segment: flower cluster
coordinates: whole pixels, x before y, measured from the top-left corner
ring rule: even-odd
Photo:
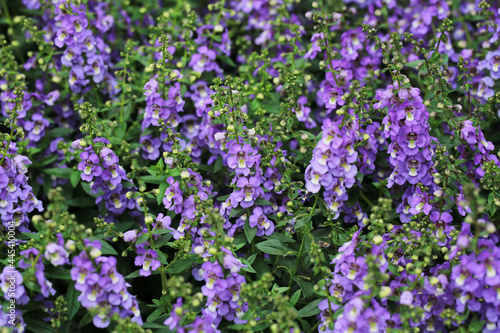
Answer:
[[[95,37],[90,27],[94,26],[101,33],[107,32],[113,24],[113,17],[106,14],[102,5],[93,8],[95,12],[96,16],[95,20],[90,21],[87,15],[85,6],[78,6],[66,0],[62,0],[54,3],[54,25],[53,40],[55,45],[59,48],[64,48],[60,61],[62,65],[70,68],[69,73],[68,82],[72,91],[78,93],[89,84],[90,80],[85,77],[91,76],[94,83],[99,84],[106,81],[108,92],[115,95],[118,91],[116,87],[116,81],[109,71],[111,67],[110,56],[111,49],[104,41],[101,37]]]
[[[355,177],[358,171],[356,164],[358,157],[358,153],[354,147],[356,143],[360,138],[359,129],[359,125],[356,120],[352,121],[348,120],[344,126],[342,126],[343,118],[333,122],[327,119],[322,126],[322,137],[313,151],[313,157],[310,164],[306,169],[305,173],[306,185],[307,190],[313,193],[318,193],[323,185],[325,189],[324,196],[328,207],[332,212],[335,219],[338,218],[343,207],[344,202],[348,200],[347,189],[352,187],[355,182]]]
[[[379,109],[384,107],[388,107],[388,114],[384,119],[383,123],[385,127],[384,131],[387,137],[391,139],[391,143],[388,148],[390,155],[389,161],[394,168],[389,178],[388,187],[391,187],[395,183],[401,185],[406,183],[415,184],[419,182],[425,185],[430,185],[432,181],[432,177],[430,173],[432,165],[430,161],[432,156],[432,149],[431,149],[428,120],[429,115],[420,95],[420,90],[416,88],[411,88],[407,89],[401,88],[396,84],[388,86],[386,90],[377,93],[376,97],[379,101],[374,107]]]
[[[241,285],[245,283],[245,277],[239,274],[240,270],[244,265],[229,250],[222,248],[224,254],[222,266],[217,262],[208,261],[203,264],[200,269],[193,271],[193,275],[197,280],[206,282],[202,289],[203,295],[207,297],[207,302],[205,308],[202,312],[204,315],[211,318],[213,323],[217,326],[223,318],[236,323],[245,323],[246,320],[241,319],[246,310],[248,305],[244,303],[240,296]],[[229,272],[227,275],[225,271]]]
[[[97,194],[101,191],[104,193],[96,198],[96,204],[104,202],[106,209],[113,214],[119,215],[124,212],[127,208],[132,209],[136,207],[136,202],[125,195],[128,189],[123,186],[122,182],[128,180],[124,168],[119,165],[119,159],[112,149],[108,148],[109,140],[99,137],[93,140],[94,144],[98,145],[97,152],[92,145],[86,146],[82,146],[83,140],[77,140],[72,143],[72,149],[84,150],[79,154],[80,160],[78,168],[81,172],[81,179],[91,183],[92,193]]]
[[[10,142],[5,154],[0,154],[0,215],[4,228],[11,230],[28,231],[28,226],[29,222],[28,213],[35,211],[33,210],[43,211],[43,204],[35,197],[32,187],[28,184],[27,167],[31,162],[27,157],[17,153],[18,149],[15,143]]]
[[[102,244],[98,241],[92,241],[85,239],[84,245],[88,248],[72,259],[71,277],[75,283],[75,289],[81,293],[78,299],[84,307],[95,312],[93,318],[93,322],[96,327],[105,328],[110,324],[110,318],[113,313],[118,313],[122,317],[132,317],[132,321],[142,324],[142,320],[140,314],[136,298],[128,292],[127,287],[130,286],[116,268],[117,258],[102,256],[100,251]]]

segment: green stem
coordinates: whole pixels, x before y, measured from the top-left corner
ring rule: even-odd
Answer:
[[[363,192],[360,191],[360,195],[363,200],[371,206],[369,207],[373,207],[374,205]]]
[[[125,58],[125,63],[123,71],[123,87],[121,103],[120,114],[120,123],[123,122],[123,112],[125,100],[126,88],[126,78],[127,70],[128,56],[129,54],[127,50]]]
[[[2,5],[3,9],[8,25],[12,27],[12,20],[6,3],[5,0],[0,0],[2,1]]]

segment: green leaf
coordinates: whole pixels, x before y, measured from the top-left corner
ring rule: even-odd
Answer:
[[[80,321],[78,328],[81,328],[89,324],[93,321],[93,316],[88,312],[87,312]]]
[[[115,131],[116,136],[121,139],[123,139],[124,136],[127,128],[127,123],[124,121],[118,125],[118,126]]]
[[[272,255],[278,255],[283,256],[292,251],[285,245],[285,244],[280,241],[276,239],[271,239],[264,241],[257,244],[256,245],[257,248],[263,252]]]
[[[230,217],[241,216],[245,211],[245,209],[241,207],[237,206],[239,207],[232,208],[231,210]]]
[[[39,163],[37,163],[37,165],[42,166],[47,165],[57,160],[58,159],[58,155],[50,155],[41,159]]]
[[[138,245],[143,243],[147,240],[149,239],[149,235],[146,233],[144,233],[137,239],[135,244]]]
[[[219,197],[218,196],[217,201],[226,201],[230,196],[231,195],[226,195],[224,196]]]
[[[73,133],[75,130],[71,128],[59,127],[60,128],[55,128],[50,130],[47,134],[49,137],[56,138],[65,136],[67,134]]]
[[[126,279],[130,279],[138,277],[140,277],[140,270],[136,270],[138,271],[135,271],[131,273],[124,277]]]
[[[46,174],[60,178],[63,178],[70,179],[73,169],[71,168],[48,168],[50,169],[45,169],[44,171]]]
[[[471,323],[468,327],[468,332],[476,333],[480,332],[483,328],[485,323],[484,321],[479,321],[477,322]]]
[[[216,173],[220,170],[221,170],[223,165],[222,160],[223,162],[222,156],[219,156],[216,161],[214,165],[214,169],[213,172]]]
[[[297,315],[299,316],[297,317],[310,317],[320,313],[320,308],[319,310],[318,305],[321,301],[320,299],[316,299],[298,311]]]
[[[293,238],[286,235],[282,233],[274,233],[267,239],[276,239],[284,243],[294,243],[296,242]]]
[[[286,124],[287,131],[291,131],[292,128],[294,124],[294,117],[291,117],[287,119],[287,126]]]
[[[244,227],[244,232],[247,239],[248,243],[251,243],[255,236],[257,232],[257,227],[253,228],[249,225],[249,220],[247,217]]]
[[[303,227],[307,224],[308,224],[311,219],[311,216],[308,215],[308,216],[302,218],[298,220],[297,221],[294,226],[294,229],[297,230]]]
[[[153,235],[161,235],[166,234],[171,232],[171,230],[167,229],[157,229],[157,230],[152,231]],[[156,245],[156,242],[155,243]]]
[[[280,99],[280,95],[277,93],[271,93],[261,102],[262,107],[268,112],[271,113],[279,113],[281,110]]]
[[[253,268],[251,264],[251,263],[247,262],[249,261],[245,259],[241,259],[241,262],[248,267],[242,267],[242,271],[243,270],[250,273],[256,273],[256,272]]]
[[[416,68],[415,69],[419,66],[425,61],[423,60],[416,60],[414,61],[405,63],[405,66],[412,68]]]
[[[70,283],[72,284],[68,287],[68,291],[66,297],[68,313],[68,319],[70,320],[75,316],[78,311],[80,306],[80,302],[78,300],[78,294],[75,288],[75,283]]]
[[[360,190],[357,186],[356,188],[350,191],[348,195],[349,196],[347,201],[346,203],[348,207],[352,207],[358,202],[360,195]]]
[[[70,176],[70,181],[73,187],[76,188],[76,187],[80,181],[81,177],[81,175],[82,171],[78,170],[73,170]]]
[[[259,205],[271,205],[273,204],[269,201],[262,198],[257,198],[255,201],[256,204]]]
[[[71,206],[76,207],[92,207],[96,205],[95,200],[95,198],[91,197],[81,197],[72,199],[67,203]]]
[[[155,246],[159,248],[160,247],[164,245],[172,238],[172,234],[170,233],[169,233],[155,240]]]
[[[53,272],[46,272],[45,274],[47,278],[53,279],[70,280],[72,279],[71,276],[70,270],[57,270]]]
[[[92,236],[93,237],[89,237],[89,240],[93,241],[96,240],[100,241],[102,245],[101,250],[102,254],[105,255],[118,255],[118,254],[114,248],[108,243],[105,241]]]
[[[165,309],[163,307],[159,307],[152,313],[150,314],[146,320],[146,322],[152,322],[154,321],[164,313]]]
[[[158,189],[159,191],[157,198],[157,204],[160,205],[161,205],[162,201],[165,196],[165,192],[169,184],[165,181],[160,184]]]
[[[166,182],[165,180],[165,176],[159,176],[147,175],[149,176],[145,176],[141,177],[141,181],[142,179],[145,183],[158,184],[163,184],[161,183]]]
[[[34,319],[30,317],[30,315],[26,316],[24,316],[24,321],[27,327],[26,326],[28,332],[44,332],[49,333],[56,332],[56,331],[50,324],[39,319]],[[7,331],[9,331],[8,328]]]
[[[289,303],[293,308],[297,302],[298,301],[301,294],[301,290],[300,289],[298,290],[294,293],[290,299]]]
[[[196,261],[197,257],[188,257],[190,258],[185,258],[176,260],[169,268],[167,268],[166,272],[170,274],[178,274],[186,270],[186,269],[190,269],[192,266]]]
[[[142,325],[141,326],[141,327],[151,329],[161,329],[159,330],[154,330],[157,332],[171,332],[165,325],[161,325],[156,323],[149,323],[147,322]]]
[[[492,217],[495,213],[497,209],[497,207],[495,203],[494,204],[495,198],[495,193],[490,193],[488,197],[488,205],[490,209],[490,214]]]

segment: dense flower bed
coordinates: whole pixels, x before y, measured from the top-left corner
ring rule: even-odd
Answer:
[[[327,0],[321,1],[269,0],[172,1],[162,0],[2,0],[0,23],[0,150],[1,326],[13,332],[360,332],[500,332],[500,248],[499,244],[500,164],[497,156],[500,92],[500,11],[497,1],[419,0]]]

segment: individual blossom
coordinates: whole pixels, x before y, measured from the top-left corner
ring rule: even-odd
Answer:
[[[23,305],[28,303],[29,298],[23,285],[23,276],[15,269],[11,269],[10,266],[5,266],[0,275],[0,285],[2,290],[4,294],[4,298],[8,301],[14,298],[18,304]]]
[[[54,266],[65,265],[63,264],[69,263],[69,256],[65,248],[62,246],[58,244],[54,243],[49,243],[47,246],[44,254],[46,259],[51,262]]]
[[[100,161],[98,155],[91,151],[84,151],[80,153],[80,157],[81,161],[78,165],[78,170],[82,171],[81,178],[86,181],[92,181],[94,177],[101,175],[102,171],[102,167],[99,164]]]
[[[255,201],[259,196],[263,196],[263,192],[260,186],[260,182],[257,177],[242,177],[237,180],[236,185],[239,189],[239,190],[234,191],[231,195],[232,200],[234,200],[239,203],[241,207],[246,208],[253,206]]]
[[[239,174],[246,176],[248,176],[250,172],[250,168],[252,168],[255,162],[255,154],[254,150],[251,145],[247,143],[241,144],[233,143],[229,149],[228,153],[226,156],[228,166],[233,169]]]
[[[200,46],[197,50],[197,52],[193,54],[190,61],[189,66],[192,67],[195,72],[202,73],[205,71],[211,71],[215,70],[216,72],[220,71],[219,67],[215,61],[216,53],[208,48],[207,46]]]
[[[134,264],[137,266],[141,266],[140,273],[141,276],[147,276],[151,275],[151,271],[154,271],[162,265],[158,259],[158,255],[156,251],[151,249],[147,250],[140,246],[137,250],[138,255],[135,259]]]
[[[260,207],[255,207],[253,211],[252,215],[250,215],[249,220],[249,225],[253,228],[257,228],[256,236],[264,236],[262,235],[270,236],[274,230],[274,226],[273,222],[269,220],[263,212],[263,209]]]
[[[500,79],[500,51],[496,50],[497,51],[492,51],[488,52],[484,60],[480,61],[478,67],[476,67],[480,70],[486,69],[490,71],[490,74],[491,78],[495,80]]]

